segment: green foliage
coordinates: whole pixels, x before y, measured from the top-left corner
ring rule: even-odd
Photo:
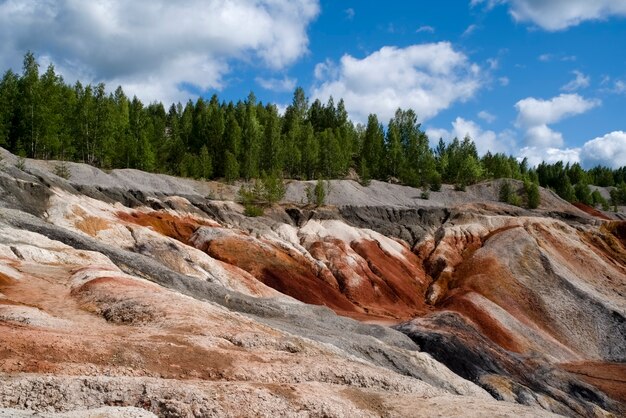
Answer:
[[[428,200],[430,197],[430,193],[428,189],[424,190],[423,189],[420,195],[420,198],[426,200]]]
[[[513,193],[511,185],[509,181],[503,181],[500,187],[499,194],[499,201],[505,203],[510,203]]]
[[[278,202],[284,198],[286,191],[286,187],[282,178],[279,177],[276,173],[272,173],[267,176],[264,172],[262,178],[263,196],[266,203],[271,205]]]
[[[527,179],[524,183],[524,189],[526,196],[527,207],[530,209],[534,209],[538,208],[541,202],[541,199],[539,187],[536,183],[531,181]]]
[[[25,167],[26,161],[24,157],[22,156],[18,156],[17,161],[15,167],[22,171],[25,171]]]
[[[608,202],[602,195],[598,190],[594,190],[591,195],[593,206],[596,207],[600,205],[603,210],[608,211],[609,209],[609,204]]]
[[[210,155],[206,146],[202,146],[199,157],[198,166],[198,171],[197,176],[205,179],[209,179],[212,177],[213,169],[212,160]]]
[[[512,204],[510,205],[521,207],[522,205],[522,199],[517,193],[513,193],[508,204]]]
[[[621,182],[618,186],[610,191],[611,201],[614,206],[621,205],[626,205],[626,182]]]
[[[510,181],[506,180],[501,183],[499,193],[499,201],[512,205],[517,206],[522,206],[522,199],[514,188]]]
[[[437,192],[441,190],[442,184],[442,180],[441,176],[438,171],[434,170],[431,174],[430,181],[430,190],[434,192]]]
[[[526,160],[518,161],[509,155],[488,153],[480,158],[471,138],[455,139],[447,143],[441,139],[433,151],[416,113],[410,109],[398,109],[385,128],[373,113],[365,126],[352,124],[342,99],[336,104],[332,97],[324,104],[319,99],[310,104],[302,88],[295,88],[292,102],[281,116],[274,104],[258,102],[253,92],[243,101],[222,103],[215,94],[209,101],[202,98],[165,107],[162,103],[143,104],[137,97],[128,98],[120,86],[108,95],[106,85],[67,84],[50,64],[42,73],[33,52],[25,54],[21,73],[6,71],[0,81],[0,146],[24,157],[83,162],[104,168],[133,168],[207,179],[223,177],[229,184],[242,177],[248,180],[258,178],[263,171],[290,178],[340,178],[352,169],[358,172],[364,185],[371,179],[399,179],[403,184],[439,191],[442,183],[455,184],[458,191],[485,178],[529,179],[543,187],[549,187],[569,201],[595,202],[585,185],[620,186],[626,179],[626,167],[615,169],[596,167],[586,171],[578,164],[542,163],[535,169],[529,168]],[[613,193],[615,202],[626,201],[620,189]]]
[[[576,201],[590,206],[593,205],[593,200],[591,191],[588,185],[582,182],[578,182],[574,188],[575,191]]]
[[[366,187],[370,185],[371,183],[371,178],[369,169],[366,161],[365,158],[361,158],[359,166],[359,177],[360,183],[361,185]]]
[[[229,183],[234,182],[239,176],[239,165],[237,160],[233,153],[229,151],[226,151],[225,160],[225,170],[224,174],[225,180]]]
[[[247,216],[259,216],[263,215],[264,211],[262,207],[264,193],[262,183],[257,179],[252,182],[241,186],[238,192],[238,196],[241,203],[244,207],[244,214]]]
[[[306,192],[307,200],[308,204],[313,204],[317,207],[325,206],[327,196],[329,192],[330,188],[330,184],[328,181],[324,181],[320,176],[313,187],[311,184],[307,185]]]
[[[61,161],[63,162],[60,162],[54,166],[54,174],[66,180],[70,180],[71,174],[69,167],[65,161]]]
[[[264,172],[261,179],[256,179],[250,183],[242,185],[237,193],[240,201],[244,207],[244,213],[248,216],[261,216],[264,212],[264,208],[278,202],[284,197],[286,190],[283,180],[276,174],[266,175]]]

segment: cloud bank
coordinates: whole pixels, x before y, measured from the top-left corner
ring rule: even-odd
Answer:
[[[428,120],[457,101],[465,101],[472,97],[482,84],[479,65],[471,63],[464,54],[453,49],[452,45],[447,42],[414,45],[403,48],[387,46],[361,59],[345,54],[338,64],[328,61],[318,64],[315,69],[317,84],[313,90],[313,97],[325,100],[330,96],[344,99],[353,119],[364,123],[369,113],[376,113],[385,124],[393,115],[398,107],[415,109],[420,121]]]
[[[7,0],[0,3],[0,64],[3,68],[19,66],[23,54],[28,48],[36,51],[46,60],[52,61],[68,80],[101,81],[114,85],[121,84],[129,94],[135,94],[147,101],[157,100],[170,101],[184,99],[189,95],[182,86],[190,85],[201,91],[211,88],[222,88],[225,76],[230,73],[230,63],[235,60],[274,69],[281,69],[295,62],[308,51],[307,26],[319,13],[319,0],[181,0],[174,2],[163,0],[134,0],[130,2],[121,0],[95,1],[61,0],[56,1],[34,0],[26,2],[19,0]]]
[[[568,28],[589,20],[603,20],[613,16],[626,16],[626,0],[471,0],[470,4],[474,6],[484,4],[489,9],[499,4],[507,4],[511,15],[517,22],[529,22],[547,31],[556,31]]]

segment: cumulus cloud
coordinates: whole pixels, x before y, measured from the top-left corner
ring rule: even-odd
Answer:
[[[572,73],[575,75],[575,78],[563,86],[560,90],[567,91],[575,91],[584,88],[588,87],[590,83],[590,77],[575,69]]]
[[[520,158],[526,157],[531,165],[536,165],[544,161],[551,163],[561,161],[573,163],[581,161],[581,148],[564,148],[564,139],[561,133],[554,130],[547,125],[558,122],[568,117],[584,113],[601,104],[600,100],[592,99],[587,99],[577,94],[563,94],[548,100],[538,99],[530,97],[517,102],[515,106],[518,111],[518,115],[516,123],[517,127],[524,129],[524,139],[525,145],[519,152]]]
[[[484,111],[480,111],[477,116],[481,119],[485,120],[488,123],[492,123],[496,120],[496,116],[488,112],[483,110]]]
[[[551,164],[560,161],[572,164],[580,162],[580,156],[581,148],[569,148],[563,149],[550,147],[546,148],[536,147],[523,147],[519,153],[519,159],[526,158],[530,166],[536,166],[543,162],[549,163]]]
[[[257,77],[255,80],[261,87],[267,90],[278,92],[289,92],[294,90],[296,86],[297,80],[286,76],[282,78],[267,78]]]
[[[567,117],[583,113],[601,104],[598,99],[586,99],[577,94],[562,94],[558,96],[548,100],[537,99],[532,97],[526,98],[517,102],[515,106],[518,111],[518,116],[517,121],[518,125],[530,127],[549,124],[557,122]]]
[[[458,116],[452,124],[451,130],[433,128],[425,130],[431,142],[436,143],[441,137],[445,140],[450,140],[455,137],[461,139],[468,135],[473,140],[476,145],[478,153],[482,155],[489,151],[493,153],[502,153],[509,154],[513,151],[515,144],[515,140],[513,134],[509,131],[505,131],[498,133],[491,130],[483,130],[476,122],[459,117]]]
[[[471,0],[471,5],[485,4],[488,9],[498,4],[508,4],[509,12],[516,21],[523,22],[529,22],[545,30],[552,31],[562,30],[588,20],[603,20],[613,16],[626,16],[626,0]]]
[[[587,141],[581,148],[569,148],[565,149],[555,148],[527,147],[523,148],[520,152],[520,157],[527,157],[530,164],[535,166],[544,161],[550,163],[554,163],[558,161],[573,163],[580,163],[586,168],[591,168],[598,165],[607,166],[613,168],[618,168],[626,166],[626,132],[622,131],[614,131],[603,136]]]
[[[324,101],[330,96],[344,99],[353,119],[362,122],[366,120],[369,113],[376,113],[382,121],[387,121],[392,117],[398,107],[415,109],[421,122],[431,118],[457,101],[465,101],[473,96],[482,84],[480,68],[475,64],[471,63],[463,53],[454,50],[449,42],[413,45],[403,48],[387,46],[362,59],[356,58],[350,55],[344,55],[338,64],[327,61],[316,66],[315,75],[318,81],[312,92],[313,96]]]
[[[559,147],[563,146],[564,142],[562,134],[553,130],[545,124],[534,126],[532,126],[527,129],[524,137],[527,145],[535,147]]]
[[[583,165],[587,167],[592,167],[598,165],[603,165],[615,168],[626,166],[626,132],[622,131],[615,131],[586,142],[583,146],[581,152],[581,157]]]
[[[26,48],[49,57],[70,81],[79,76],[84,81],[103,81],[110,85],[121,84],[129,94],[136,94],[147,101],[184,99],[189,95],[181,86],[191,85],[200,90],[223,87],[224,77],[230,70],[229,63],[236,60],[263,66],[272,69],[281,69],[295,62],[307,52],[308,45],[307,26],[319,13],[319,0],[240,0],[235,2],[223,0],[184,0],[173,2],[162,0],[136,0],[132,1],[110,0],[105,2],[64,0],[53,1],[41,0],[7,0],[0,3],[0,65],[17,67]]]

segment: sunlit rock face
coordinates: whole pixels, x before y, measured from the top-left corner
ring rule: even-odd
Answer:
[[[501,416],[618,416],[626,413],[626,224],[613,215],[574,207],[543,190],[541,207],[534,212],[498,203],[495,182],[471,186],[465,194],[446,187],[426,201],[418,199],[419,190],[374,181],[368,188],[349,181],[333,182],[327,208],[302,206],[305,183],[289,183],[286,200],[257,218],[247,218],[235,200],[237,187],[123,170],[106,173],[84,165],[70,163],[70,180],[55,177],[50,163],[28,160],[24,171],[15,168],[6,152],[0,177],[0,416],[27,416],[36,412],[82,416]]]

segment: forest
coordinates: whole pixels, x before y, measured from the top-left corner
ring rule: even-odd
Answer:
[[[43,73],[33,53],[29,52],[24,55],[22,74],[7,69],[0,82],[0,146],[23,157],[82,162],[105,169],[132,168],[200,179],[249,180],[267,176],[295,179],[330,179],[343,178],[354,169],[363,184],[373,179],[396,182],[437,192],[443,183],[455,185],[458,190],[485,179],[510,178],[524,181],[528,207],[536,206],[533,197],[537,186],[548,187],[568,201],[604,207],[626,204],[626,167],[615,169],[599,166],[585,171],[579,164],[543,163],[536,167],[529,167],[527,161],[499,153],[480,156],[471,138],[455,138],[447,143],[441,138],[433,149],[414,111],[398,109],[393,118],[384,125],[375,114],[369,115],[366,125],[352,123],[342,99],[335,103],[332,97],[324,104],[319,99],[310,103],[300,86],[294,92],[292,102],[281,115],[275,103],[262,104],[251,92],[245,100],[225,102],[214,95],[208,100],[200,97],[194,102],[171,104],[168,108],[157,102],[145,105],[137,97],[129,98],[119,86],[110,94],[103,83],[95,85],[67,84],[51,64]],[[588,185],[614,186],[609,203]],[[501,199],[517,205],[515,194],[502,189]]]

